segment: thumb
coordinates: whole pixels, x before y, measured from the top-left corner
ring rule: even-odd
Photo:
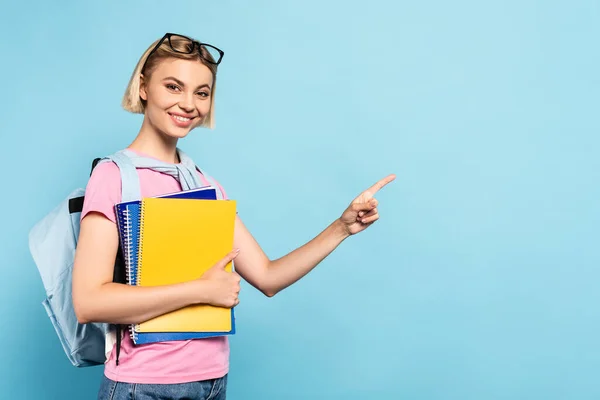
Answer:
[[[218,269],[224,270],[227,265],[239,254],[240,249],[235,249],[233,250],[227,254],[213,266],[213,268]]]

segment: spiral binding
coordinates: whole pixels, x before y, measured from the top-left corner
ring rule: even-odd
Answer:
[[[132,274],[133,256],[131,246],[132,248],[132,237],[131,239],[132,222],[131,215],[128,207],[126,207],[123,213],[124,215],[124,227],[125,235],[124,246],[124,250],[126,262],[126,271],[127,283],[132,286]]]
[[[135,280],[135,285],[140,285],[141,281],[140,277],[141,277],[142,258],[143,250],[143,220],[145,208],[145,203],[143,200],[140,202],[139,217],[139,221],[140,221],[138,229],[137,238],[138,247],[137,252],[137,270]],[[140,324],[132,325],[132,340],[136,343],[137,339],[138,332],[140,328]]]

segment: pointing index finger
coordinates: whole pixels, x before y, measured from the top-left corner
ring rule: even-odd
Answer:
[[[368,189],[367,188],[367,192],[373,195],[378,191],[384,187],[386,185],[391,182],[396,178],[395,174],[391,174],[376,183]]]

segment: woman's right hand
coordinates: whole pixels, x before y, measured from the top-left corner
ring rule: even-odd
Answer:
[[[229,272],[224,269],[239,253],[239,249],[230,252],[202,275],[199,280],[205,283],[203,288],[205,297],[208,304],[220,307],[231,308],[239,304],[240,281],[240,277],[235,271]]]

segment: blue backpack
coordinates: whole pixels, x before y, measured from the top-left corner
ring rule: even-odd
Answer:
[[[29,248],[42,279],[46,296],[42,303],[54,328],[65,353],[72,364],[77,367],[85,367],[104,364],[112,348],[116,344],[116,362],[118,362],[123,326],[104,323],[94,323],[80,324],[75,315],[72,298],[72,272],[80,227],[80,218],[84,202],[85,188],[76,188],[61,203],[31,228],[29,235]],[[96,158],[92,164],[92,171],[101,162],[113,162],[118,166],[121,178],[122,201],[133,201],[141,198],[138,174],[136,168],[147,168],[174,176],[185,190],[203,186],[197,171],[216,189],[218,199],[224,199],[220,187],[211,177],[199,169],[183,151],[177,149],[180,160],[180,164],[167,164],[154,159],[139,156],[127,150],[122,150],[108,157]],[[119,247],[114,267],[113,282],[126,283],[124,262],[121,248]]]

